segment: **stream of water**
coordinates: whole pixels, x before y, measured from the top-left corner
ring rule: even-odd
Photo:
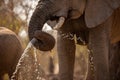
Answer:
[[[26,49],[24,51],[16,67],[15,73],[14,71],[12,78],[10,79],[13,80],[46,80],[46,77],[44,72],[43,69],[42,69],[40,64],[37,59],[37,52],[36,48],[33,47],[32,43],[34,43],[36,39],[33,39],[28,45]]]

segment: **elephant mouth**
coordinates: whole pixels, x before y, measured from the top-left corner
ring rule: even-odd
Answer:
[[[56,24],[53,26],[52,27],[53,30],[57,30],[61,28],[65,21],[65,18],[63,17],[54,17],[51,19],[49,20],[56,21]]]

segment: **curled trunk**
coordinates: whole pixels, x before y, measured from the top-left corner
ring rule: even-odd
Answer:
[[[54,5],[50,4],[48,5],[44,4],[40,5],[40,3],[39,3],[31,18],[29,25],[28,33],[29,37],[30,40],[34,38],[34,36],[37,40],[35,44],[33,44],[36,48],[42,50],[42,51],[46,51],[50,50],[54,47],[55,43],[55,39],[51,35],[47,33],[42,31],[42,28],[44,24],[47,20],[49,20],[51,13],[52,15],[51,11],[52,13],[54,9],[52,9],[52,6]]]

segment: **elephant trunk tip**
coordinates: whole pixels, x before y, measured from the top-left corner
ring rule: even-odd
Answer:
[[[34,38],[36,38],[36,40],[33,44],[36,48],[42,51],[49,51],[53,49],[55,45],[55,40],[53,36],[47,33],[40,30],[36,30],[38,31],[35,31]]]

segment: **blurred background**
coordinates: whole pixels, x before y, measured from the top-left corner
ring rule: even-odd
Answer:
[[[12,30],[13,31],[22,39],[23,45],[25,48],[25,42],[24,44],[23,40],[26,41],[27,41],[27,32],[28,24],[30,17],[31,16],[34,9],[38,1],[39,0],[0,0],[0,26],[2,27],[6,27]]]
[[[33,11],[34,11],[35,7],[37,4],[38,0],[0,0],[0,26],[2,27],[6,27],[13,31],[18,35],[21,40],[22,44],[24,48],[25,50],[25,48],[28,43],[28,39],[27,32],[29,21]],[[38,57],[38,58],[40,62],[41,66],[45,72],[46,74],[47,75],[54,74],[53,76],[58,74],[59,71],[58,60],[56,46],[55,47],[52,51],[48,52],[39,52],[38,50],[38,53],[40,53]],[[85,76],[87,72],[87,62],[88,64],[87,59],[88,55],[87,52],[88,54],[87,50],[88,51],[86,46],[81,46],[76,44],[77,49],[76,50],[75,67],[74,74],[75,80],[84,80],[85,78]],[[55,38],[56,38],[57,32],[53,31],[50,33],[52,33]],[[44,53],[46,54],[43,54]]]

